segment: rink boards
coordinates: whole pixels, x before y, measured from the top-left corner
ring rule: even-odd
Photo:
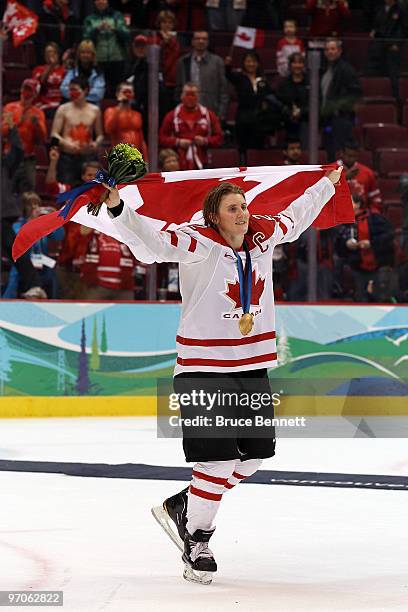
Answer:
[[[180,311],[180,304],[122,303],[29,302],[3,300],[0,304],[0,417],[97,416],[147,416],[156,414],[157,379],[171,379],[176,354],[175,341]],[[408,416],[408,307],[389,305],[295,305],[283,304],[277,306],[277,347],[280,366],[270,372],[272,387],[283,391],[279,414],[321,416]]]

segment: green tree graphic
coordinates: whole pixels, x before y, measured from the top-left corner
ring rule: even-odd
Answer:
[[[97,324],[96,317],[94,317],[93,332],[91,351],[90,365],[90,369],[94,371],[99,370],[100,366],[100,361],[98,341],[97,334]]]
[[[0,394],[4,396],[4,383],[10,380],[9,374],[12,369],[10,361],[11,355],[9,346],[6,335],[4,333],[0,328]]]
[[[103,315],[102,328],[101,339],[100,352],[102,353],[106,353],[108,349],[107,338],[106,324],[105,315]]]

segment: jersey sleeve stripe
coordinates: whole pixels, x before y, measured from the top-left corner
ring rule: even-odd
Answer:
[[[193,253],[196,251],[197,245],[197,239],[193,237],[191,237],[191,241],[189,246],[188,251]]]
[[[201,346],[205,347],[216,346],[237,346],[255,343],[266,340],[272,340],[276,338],[276,331],[271,331],[260,334],[257,334],[253,336],[234,339],[228,338],[207,339],[191,338],[187,338],[177,335],[176,340],[179,344],[190,346]]]
[[[177,234],[173,231],[168,231],[168,232],[170,235],[170,240],[171,244],[173,247],[177,247],[178,245],[178,238]]]

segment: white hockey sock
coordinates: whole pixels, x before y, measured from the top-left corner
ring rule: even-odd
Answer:
[[[202,529],[207,530],[212,528],[214,519],[219,507],[225,485],[235,469],[235,460],[220,461],[196,463],[193,468],[192,478],[188,494],[187,517],[187,530],[191,535],[198,529]]]
[[[239,482],[255,473],[258,470],[262,463],[262,459],[250,459],[245,461],[236,460],[235,466],[234,470],[232,474],[228,479],[225,485],[225,489],[231,489],[235,487]]]

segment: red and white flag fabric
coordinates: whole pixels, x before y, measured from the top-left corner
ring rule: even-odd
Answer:
[[[156,230],[173,230],[186,225],[203,223],[202,208],[206,194],[213,187],[222,182],[229,182],[239,185],[244,191],[250,214],[275,215],[282,211],[322,177],[329,168],[336,167],[332,166],[309,165],[271,166],[247,168],[236,168],[181,171],[147,175],[136,183],[119,186],[120,195],[124,202],[149,221]],[[121,240],[108,214],[103,205],[97,217],[87,213],[86,206],[92,199],[103,193],[104,189],[101,185],[95,184],[91,191],[82,194],[59,210],[32,220],[21,227],[13,246],[13,258],[16,260],[38,240],[71,220]],[[354,223],[354,215],[349,188],[343,173],[335,194],[324,207],[314,223],[320,229],[329,228],[341,223]],[[135,255],[141,261],[152,263],[151,254],[147,246],[141,243]]]
[[[264,30],[248,27],[238,26],[235,33],[233,41],[233,46],[249,49],[259,48],[264,46],[265,39],[265,35]]]
[[[14,47],[18,46],[37,31],[39,19],[35,13],[20,3],[12,0],[9,0],[5,11],[2,18],[3,24],[8,30],[12,32],[12,38]]]

